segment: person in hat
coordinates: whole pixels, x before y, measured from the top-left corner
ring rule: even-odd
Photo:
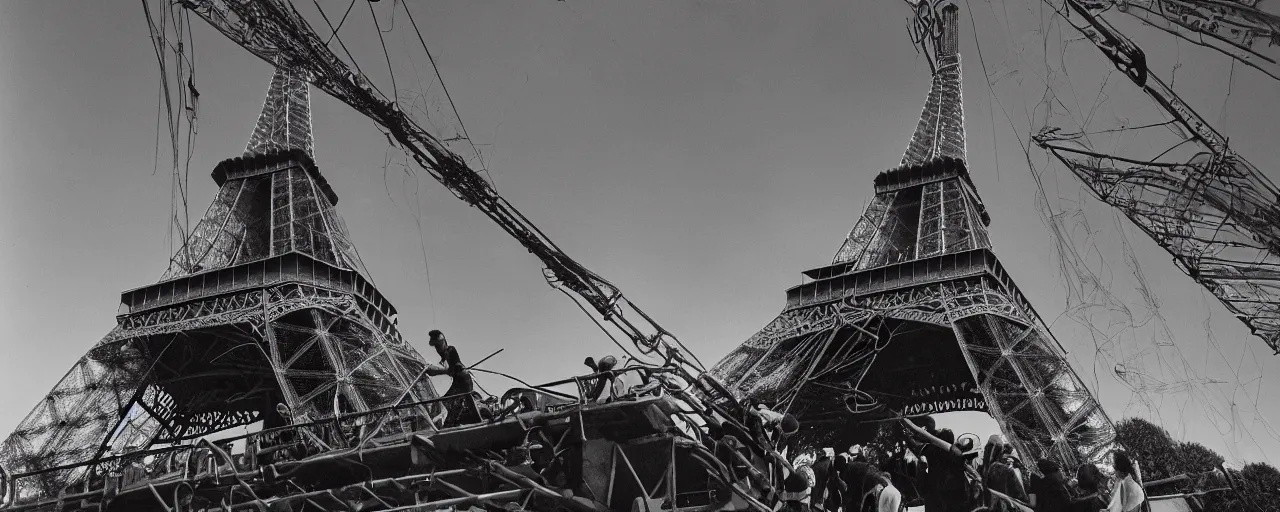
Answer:
[[[961,450],[960,463],[962,472],[960,482],[964,489],[964,494],[968,504],[976,504],[981,502],[983,494],[983,478],[978,466],[981,456],[980,443],[977,437],[971,434],[966,434],[957,439],[955,446]]]
[[[776,444],[785,437],[793,434],[799,430],[799,422],[793,415],[780,413],[772,410],[760,403],[755,403],[753,407],[748,407],[748,418],[750,426],[757,438]]]
[[[982,474],[982,478],[984,489],[997,492],[1009,497],[1025,502],[1030,501],[1022,482],[1021,476],[1013,464],[1011,447],[1003,442],[999,435],[992,435],[984,451],[984,458]],[[1003,500],[995,499],[990,492],[983,492],[984,504],[990,507],[992,511],[1003,512],[1016,512],[1016,507]]]
[[[976,460],[980,454],[976,437],[970,434],[959,438],[955,443],[956,448],[960,449],[960,458],[968,463]]]
[[[921,482],[921,494],[924,499],[926,512],[939,512],[966,511],[969,498],[968,482],[966,476],[966,450],[956,442],[956,437],[952,431],[944,428],[936,431],[919,426],[911,419],[904,418],[900,420],[912,435],[912,439],[907,440],[915,452],[915,446],[923,445],[918,454],[925,459],[928,466],[926,477]],[[931,419],[923,423],[928,427],[934,424]]]
[[[469,371],[461,362],[456,348],[450,345],[441,330],[431,330],[429,334],[429,345],[433,347],[442,360],[439,365],[427,365],[426,374],[432,376],[447,375],[451,377],[452,381],[451,385],[443,396],[451,396],[470,393],[474,391],[474,382]]]
[[[590,402],[605,402],[621,394],[617,377],[613,372],[618,363],[613,355],[606,355],[597,362],[589,356],[584,360],[584,364],[591,369],[593,374],[603,374],[602,376],[594,378],[595,383],[585,398]]]
[[[781,502],[781,507],[775,512],[807,512],[808,506],[806,502],[810,496],[810,485],[807,478],[800,472],[794,470],[784,479],[782,492],[778,493],[778,497]]]

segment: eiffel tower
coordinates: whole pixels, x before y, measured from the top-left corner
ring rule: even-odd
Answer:
[[[434,398],[437,394],[424,374],[425,361],[398,333],[396,310],[368,279],[335,206],[338,198],[314,163],[308,83],[278,68],[270,83],[266,101],[243,156],[222,161],[211,174],[221,190],[157,284],[122,292],[117,326],[83,356],[0,446],[0,465],[14,476],[84,462],[111,454],[191,440],[229,428],[261,422],[265,428]],[[41,493],[55,495],[81,475],[69,470],[45,473],[36,488],[18,489],[19,496]]]
[[[871,437],[882,422],[871,421],[901,414],[910,416],[961,410],[988,411],[1025,460],[1048,458],[1070,467],[1085,461],[1101,462],[1113,445],[1114,426],[1064,358],[1064,352],[993,253],[986,229],[991,220],[967,171],[956,6],[949,3],[941,8],[932,40],[937,66],[921,118],[899,166],[875,177],[875,196],[829,265],[804,272],[812,281],[788,290],[784,312],[718,363],[711,371],[737,395],[772,402],[798,416],[803,426],[797,441],[806,448],[847,445]]]

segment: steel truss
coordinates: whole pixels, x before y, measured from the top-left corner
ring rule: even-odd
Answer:
[[[232,396],[184,397],[180,404],[165,390],[168,380],[180,380],[193,375],[170,375],[182,368],[167,368],[157,361],[208,361],[221,359],[227,371],[244,371],[246,381],[269,367],[279,371],[243,393],[251,394],[278,387],[293,416],[300,421],[334,415],[335,394],[342,391],[355,411],[390,405],[409,396],[410,401],[435,395],[427,380],[413,380],[426,367],[411,346],[383,334],[357,297],[314,284],[284,283],[277,286],[219,297],[126,317],[73,367],[48,396],[23,420],[6,441],[1,457],[10,471],[25,472],[91,460],[106,453],[163,443],[179,442],[263,419],[258,410],[212,410],[192,416],[178,411],[236,397]],[[44,492],[51,493],[83,476],[75,470],[43,473]],[[317,357],[330,362],[329,379],[317,373]],[[342,382],[332,378],[332,371],[347,377]]]
[[[1047,128],[1032,139],[1067,166],[1098,199],[1118,209],[1175,258],[1176,265],[1213,294],[1257,336],[1275,351],[1280,351],[1280,288],[1276,287],[1280,268],[1280,189],[1249,161],[1232,151],[1224,137],[1147,68],[1143,51],[1100,16],[1103,5],[1069,0],[1062,7],[1045,1],[1079,31],[1184,129],[1186,139],[1207,150],[1178,165],[1132,160],[1091,151],[1082,145],[1080,135],[1060,133],[1057,129]],[[1230,1],[1206,2],[1192,0],[1189,4],[1234,12],[1247,8]],[[1274,39],[1277,20],[1272,17],[1269,21]]]
[[[1259,70],[1276,79],[1280,79],[1280,16],[1260,10],[1257,6],[1259,0],[1116,0],[1110,3],[1118,10],[1133,16],[1151,25],[1195,44],[1208,47]]]
[[[1021,298],[988,275],[920,285],[865,295],[851,294],[838,300],[789,308],[715,367],[716,375],[743,396],[782,401],[797,400],[801,385],[832,381],[821,386],[829,396],[835,390],[854,416],[886,411],[876,398],[860,390],[861,383],[874,368],[878,354],[893,342],[893,334],[866,327],[892,320],[931,324],[951,331],[976,384],[984,399],[982,403],[961,401],[941,407],[989,411],[1021,454],[1034,459],[1047,458],[1074,465],[1084,462],[1104,462],[1113,445],[1113,428],[1099,404],[1067,362],[1052,336]],[[827,347],[842,329],[853,326],[866,333],[848,339],[842,352],[834,352]],[[799,401],[819,399],[811,395]]]

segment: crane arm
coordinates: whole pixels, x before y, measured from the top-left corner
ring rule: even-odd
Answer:
[[[660,358],[666,364],[674,366],[701,390],[710,402],[736,412],[737,407],[728,391],[708,373],[676,338],[637,306],[626,299],[618,288],[569,257],[463,160],[376,90],[335,55],[294,8],[281,0],[180,0],[185,7],[237,44],[260,58],[298,73],[317,88],[349,105],[375,122],[393,144],[409,154],[422,168],[459,198],[482,211],[543,263],[545,276],[549,283],[585,303],[606,322],[630,339],[642,353]]]
[[[1175,35],[1189,42],[1214,49],[1264,73],[1275,79],[1280,79],[1280,16],[1258,9],[1255,2],[1234,0],[1113,0],[1117,10],[1131,15],[1150,25]]]
[[[1185,163],[1173,165],[1128,160],[1087,150],[1079,146],[1080,134],[1065,134],[1049,128],[1033,136],[1034,142],[1060,160],[1087,185],[1094,196],[1120,210],[1172,256],[1180,268],[1215,296],[1256,335],[1262,338],[1272,349],[1280,351],[1280,231],[1274,227],[1280,218],[1280,190],[1266,175],[1229,147],[1228,141],[1160,79],[1147,71],[1143,50],[1100,16],[1105,4],[1066,0],[1064,7],[1043,0],[1093,44],[1182,127],[1186,138],[1209,150]]]

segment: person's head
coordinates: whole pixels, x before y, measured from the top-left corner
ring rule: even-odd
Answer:
[[[1078,467],[1076,474],[1076,479],[1080,488],[1085,491],[1090,493],[1099,491],[1102,483],[1105,478],[1101,471],[1096,465],[1089,463],[1085,463]]]
[[[1001,455],[1001,459],[1011,466],[1014,467],[1021,467],[1022,465],[1020,460],[1018,459],[1017,454],[1012,445],[1005,444],[1003,447]]]
[[[848,469],[851,459],[847,453],[841,453],[836,455],[832,463],[832,470],[839,474],[843,474]]]
[[[780,429],[784,435],[791,435],[798,431],[799,427],[798,420],[793,415],[788,413],[789,414],[785,414],[780,424]]]
[[[950,444],[954,444],[956,441],[956,437],[954,433],[950,429],[944,428],[937,431],[934,435],[940,439]]]
[[[1043,475],[1045,479],[1054,482],[1060,483],[1065,481],[1065,476],[1062,472],[1058,464],[1048,459],[1040,459],[1036,464],[1038,470]]]
[[[911,421],[929,433],[936,435],[937,431],[936,422],[931,416],[921,416],[919,417],[911,418]]]
[[[439,330],[432,330],[428,333],[429,337],[429,345],[436,349],[437,352],[443,356],[448,347],[448,343],[443,332]]]
[[[1136,474],[1133,461],[1125,451],[1121,450],[1118,450],[1113,453],[1113,466],[1117,473],[1123,476],[1132,476]]]
[[[778,497],[784,501],[800,501],[809,496],[810,492],[810,486],[807,478],[801,472],[797,471],[787,476],[783,483],[783,491]]]
[[[983,467],[988,467],[993,463],[999,460],[1000,455],[1002,451],[1001,445],[990,442],[984,447],[983,458]]]
[[[597,363],[597,367],[599,372],[604,372],[609,371],[615,368],[617,364],[617,361],[615,357],[611,355],[606,355]]]

